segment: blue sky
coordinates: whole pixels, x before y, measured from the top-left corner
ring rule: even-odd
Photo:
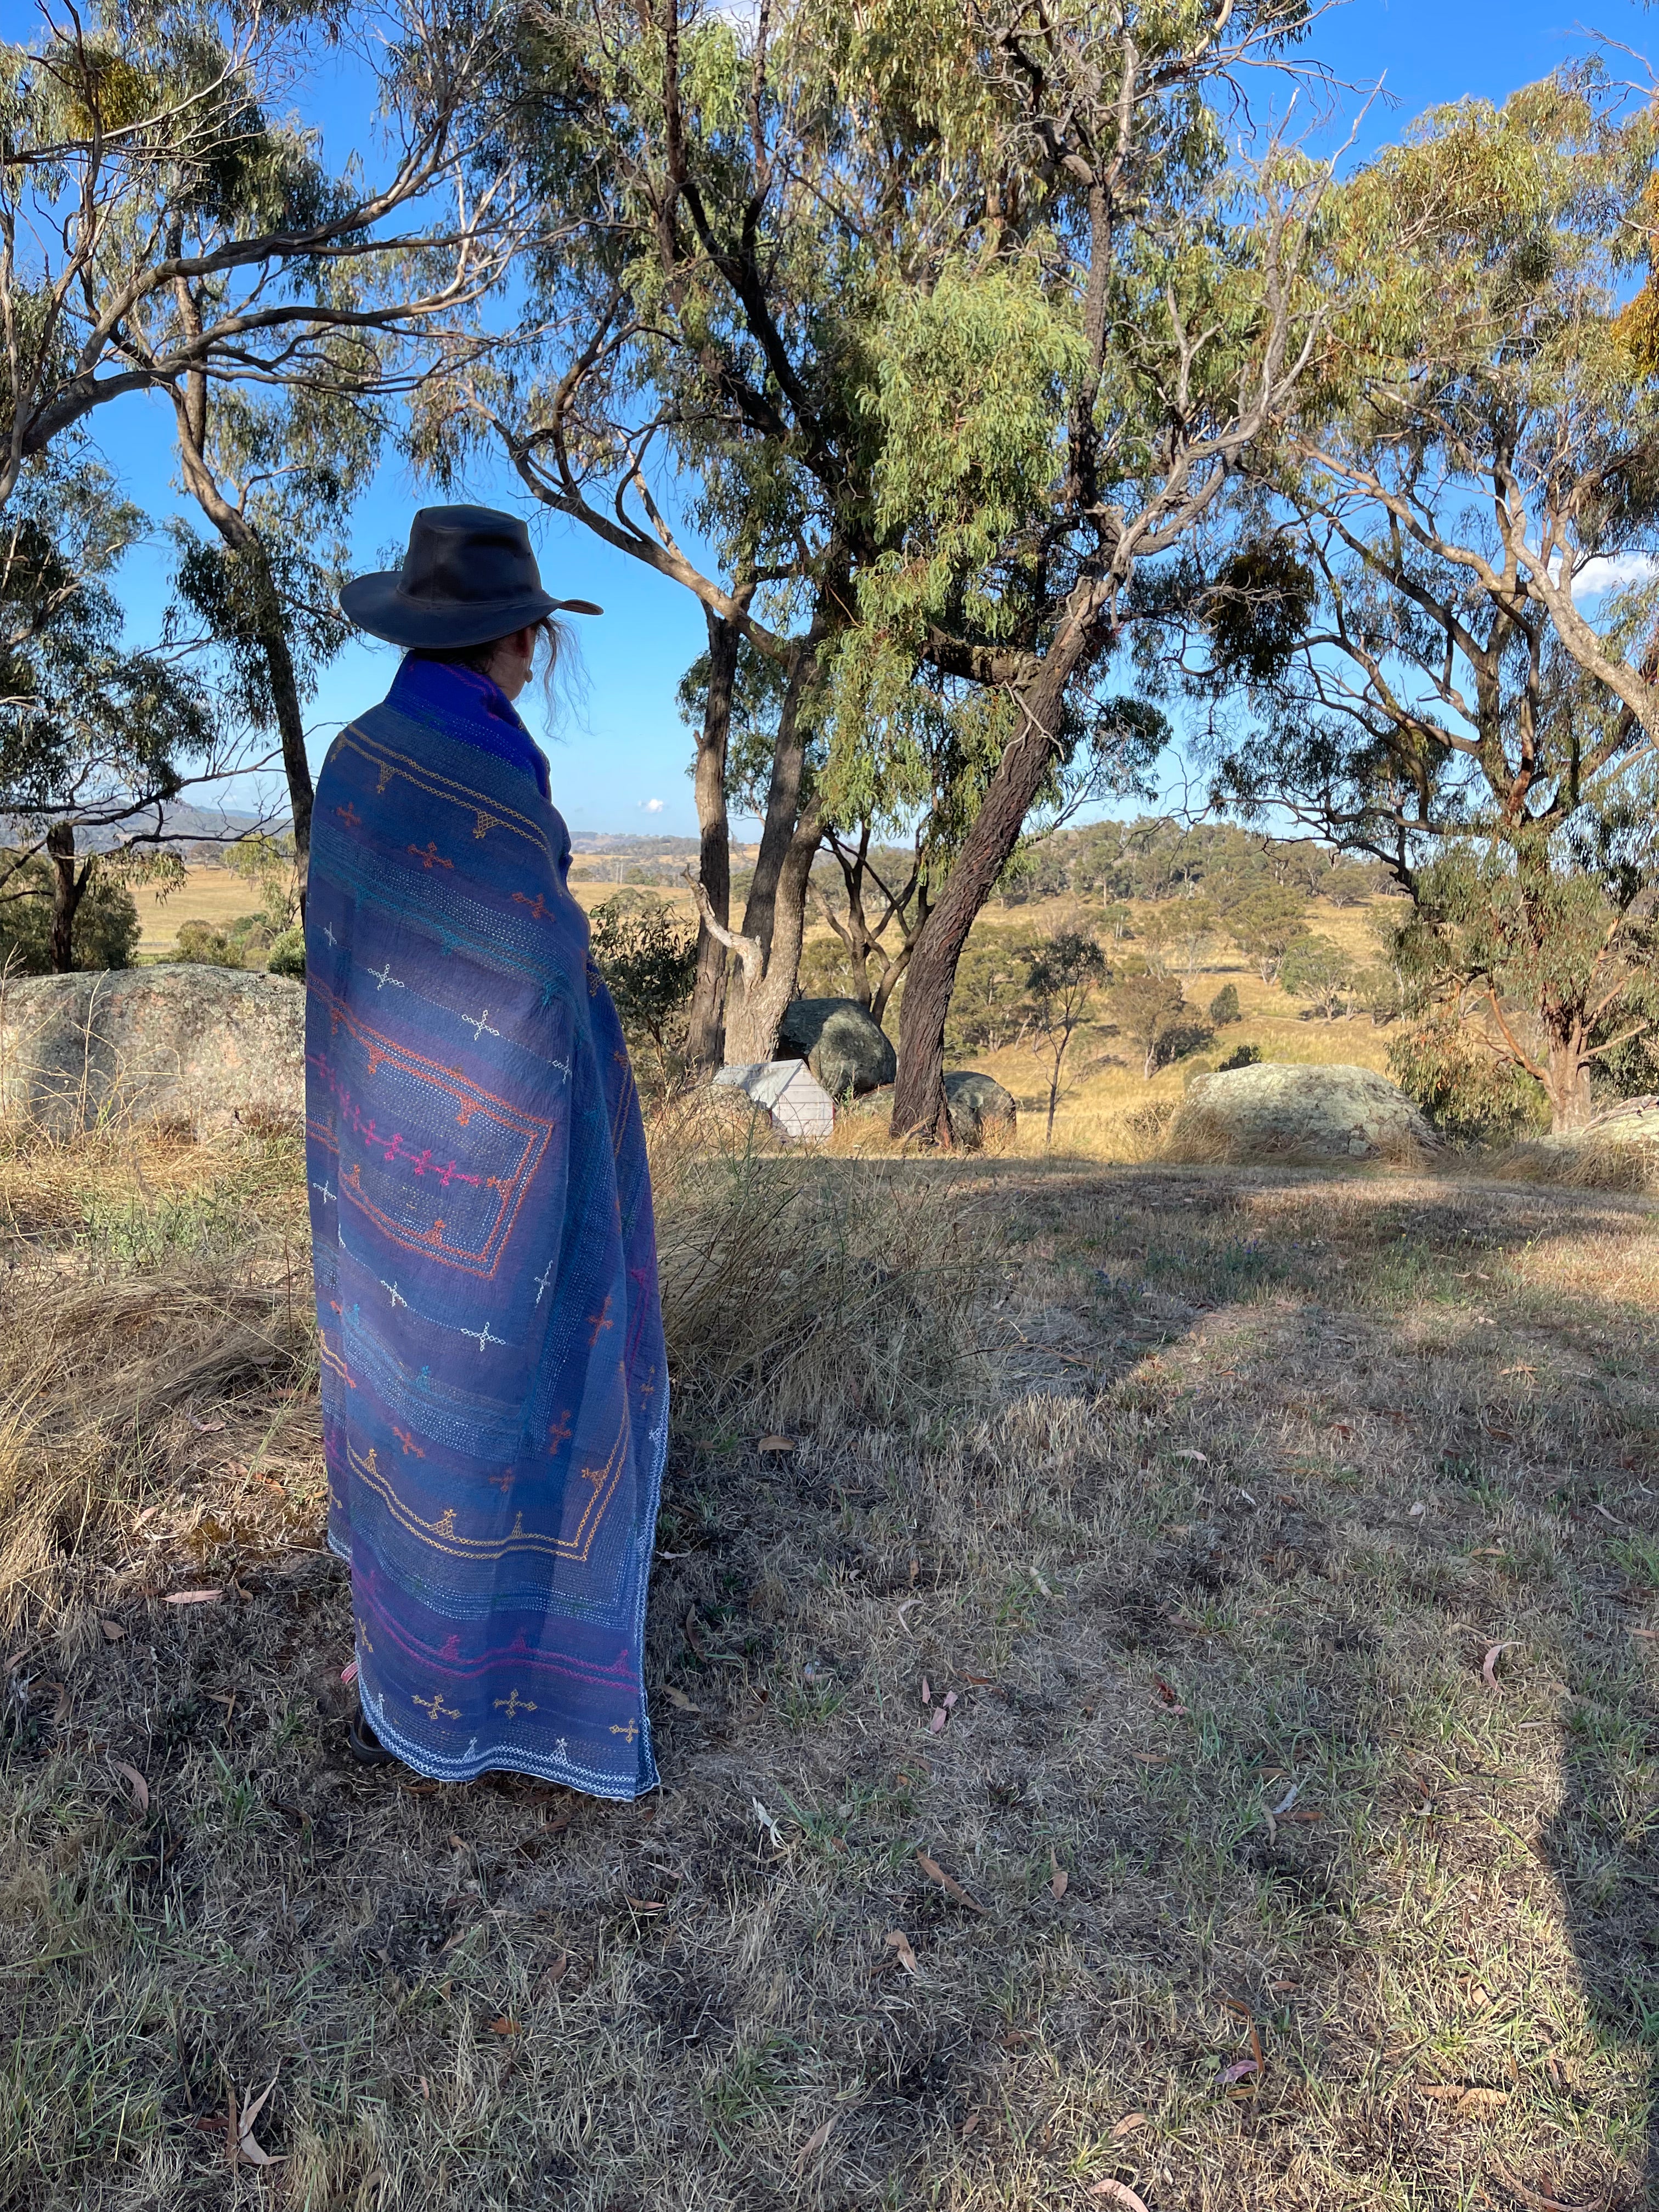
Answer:
[[[526,511],[547,584],[556,595],[592,597],[607,608],[604,620],[580,621],[586,699],[550,747],[556,796],[574,830],[696,832],[688,767],[691,740],[674,707],[676,684],[706,639],[702,615],[690,596],[525,498],[507,472],[482,469],[468,489],[474,498]],[[1352,0],[1323,15],[1310,45],[1350,84],[1385,88],[1360,123],[1355,149],[1361,154],[1394,137],[1425,107],[1471,93],[1498,99],[1587,47],[1589,29],[1548,0]],[[170,479],[171,411],[154,399],[133,399],[108,409],[97,427],[104,453],[134,497],[158,520],[179,504]],[[340,722],[383,693],[396,659],[391,648],[354,644],[328,672],[311,713],[318,761]],[[410,512],[431,495],[399,466],[386,466],[357,513],[356,544],[363,567],[375,566],[378,550],[404,537]],[[165,585],[161,563],[149,550],[129,562],[122,581],[137,635],[154,628]],[[1592,28],[1640,52],[1659,50],[1659,24],[1648,9],[1618,0],[1594,15]],[[362,141],[361,117],[349,112],[348,88],[337,85],[321,121],[331,147]],[[0,18],[12,36],[27,36],[32,11],[0,0]],[[1359,94],[1344,94],[1352,115],[1362,105]]]

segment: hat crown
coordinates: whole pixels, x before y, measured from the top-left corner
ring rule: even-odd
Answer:
[[[422,508],[413,518],[407,549],[399,568],[356,577],[341,587],[338,604],[346,619],[372,635],[410,649],[453,650],[495,641],[562,611],[597,615],[603,611],[591,600],[554,599],[544,590],[526,522],[512,514],[478,506],[452,505]]]
[[[469,504],[422,508],[414,516],[397,589],[404,599],[431,605],[493,605],[541,591],[539,571],[524,520],[507,513]]]

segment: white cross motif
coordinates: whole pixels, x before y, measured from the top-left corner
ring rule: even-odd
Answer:
[[[473,1028],[475,1041],[481,1038],[481,1035],[486,1031],[493,1036],[500,1036],[499,1030],[488,1023],[487,1016],[489,1010],[487,1006],[475,1019],[462,1018],[462,1025]]]
[[[403,1297],[396,1283],[387,1283],[384,1279],[380,1279],[380,1286],[388,1290],[392,1306],[394,1310],[400,1305],[407,1306],[408,1301]]]
[[[325,925],[323,929],[322,933],[332,950],[337,946],[337,939],[331,927]]]
[[[571,1066],[569,1061],[551,1061],[548,1063],[554,1072],[560,1073],[568,1081],[571,1075]]]
[[[325,1179],[322,1184],[319,1184],[313,1181],[310,1187],[318,1191],[325,1204],[336,1201],[336,1195],[330,1182]]]
[[[489,1344],[502,1345],[507,1340],[495,1338],[487,1322],[479,1332],[461,1328],[457,1332],[468,1335],[469,1339],[477,1340],[481,1354]]]
[[[367,970],[368,975],[375,979],[377,985],[377,994],[389,982],[395,988],[406,988],[404,981],[391,974],[389,958],[384,964],[381,970]]]
[[[562,1736],[556,1741],[556,1753],[562,1759],[568,1759],[568,1741]]]
[[[536,1304],[539,1305],[555,1270],[555,1262],[550,1260],[546,1268],[542,1275],[537,1279],[538,1294]]]

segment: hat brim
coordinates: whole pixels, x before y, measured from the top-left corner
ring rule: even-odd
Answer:
[[[374,573],[351,580],[339,592],[341,612],[356,627],[387,642],[406,647],[464,647],[491,642],[561,611],[599,615],[604,610],[592,602],[575,599],[560,600],[539,590],[492,602],[439,604],[407,596],[400,588],[400,571]]]

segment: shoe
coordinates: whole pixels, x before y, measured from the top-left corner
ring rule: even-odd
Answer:
[[[359,1763],[368,1765],[377,1766],[395,1763],[396,1756],[382,1745],[368,1723],[360,1705],[348,1725],[347,1747],[351,1757]]]

